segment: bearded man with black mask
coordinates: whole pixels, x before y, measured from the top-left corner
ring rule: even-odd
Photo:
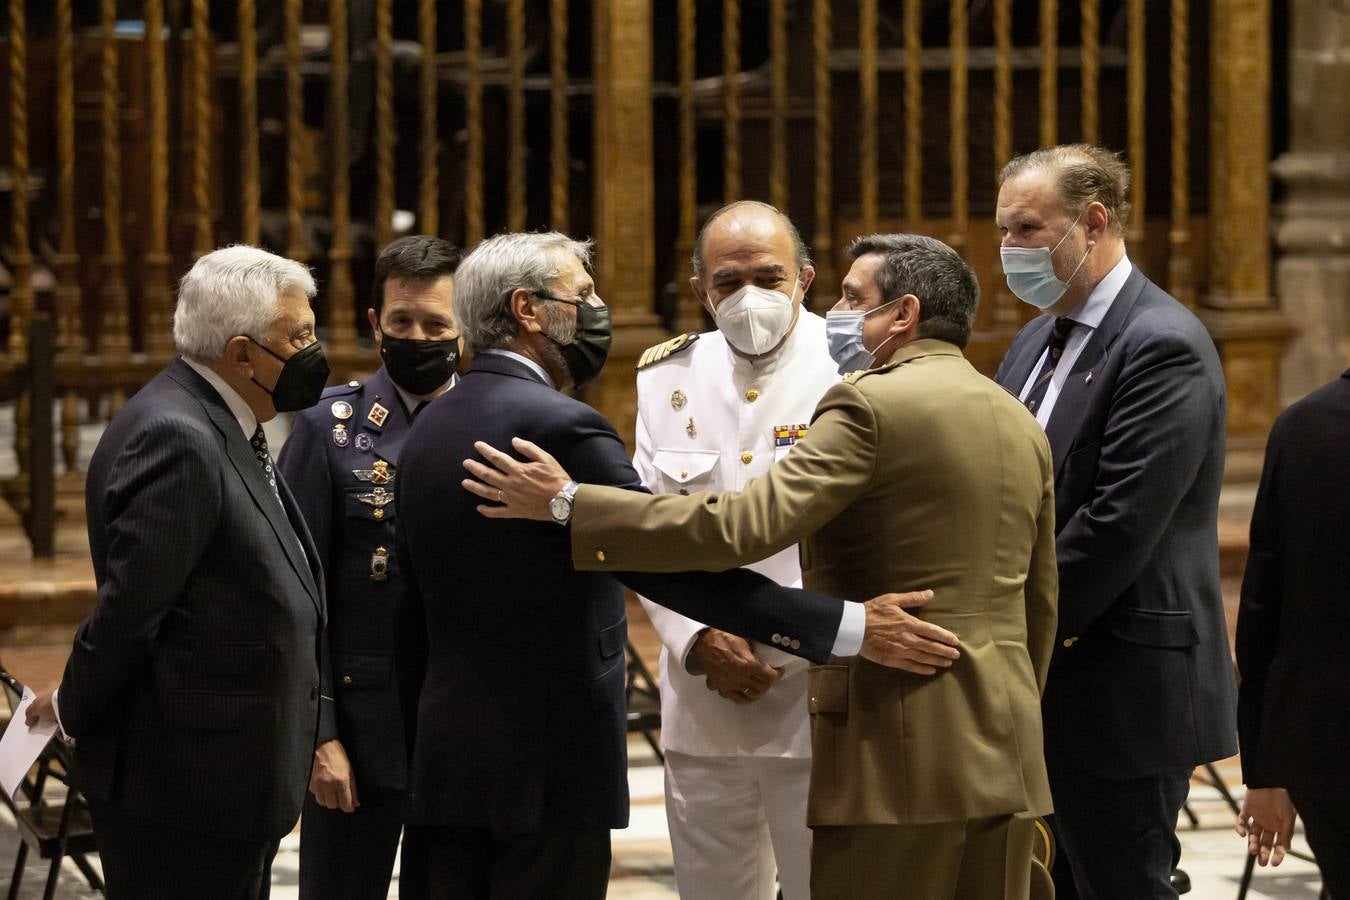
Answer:
[[[329,580],[329,642],[333,663],[333,715],[319,737],[301,828],[300,897],[349,900],[387,897],[402,826],[407,767],[403,720],[393,675],[394,611],[403,581],[394,557],[395,496],[399,488],[399,453],[418,412],[454,385],[461,344],[452,309],[453,275],[462,255],[457,248],[434,236],[414,235],[394,240],[377,258],[369,319],[383,365],[372,377],[328,389],[316,406],[299,415],[278,459],[319,549]]]
[[[454,313],[475,359],[458,385],[419,416],[402,453],[397,495],[398,562],[404,575],[397,658],[413,749],[409,772],[407,837],[400,872],[400,896],[407,898],[564,897],[573,900],[603,899],[610,869],[610,830],[628,824],[624,688],[626,625],[623,586],[699,622],[751,640],[780,643],[793,654],[813,660],[860,653],[886,665],[904,654],[894,628],[913,596],[890,595],[860,605],[785,587],[749,570],[640,575],[578,572],[571,562],[568,535],[570,496],[564,489],[549,523],[489,521],[478,515],[479,499],[463,488],[461,462],[484,442],[505,444],[517,433],[567,460],[575,476],[631,490],[644,490],[616,430],[600,413],[567,395],[599,374],[611,347],[610,315],[587,269],[592,246],[558,233],[516,233],[487,239],[468,255],[456,273]]]

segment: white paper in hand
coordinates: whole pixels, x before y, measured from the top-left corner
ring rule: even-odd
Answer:
[[[31,729],[26,725],[26,710],[36,697],[30,688],[25,687],[22,699],[14,713],[4,735],[0,739],[0,786],[10,798],[14,797],[24,777],[57,730],[56,722],[42,723]]]

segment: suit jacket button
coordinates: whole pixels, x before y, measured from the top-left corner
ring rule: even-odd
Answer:
[[[793,639],[790,645],[791,649],[795,650],[800,649],[800,639]]]
[[[342,678],[342,683],[345,685],[350,685],[354,682],[350,675],[344,675]]]
[[[1078,638],[1077,636],[1065,639],[1062,643],[1063,648],[1070,648],[1077,642]]]
[[[597,561],[602,563],[606,561],[606,556],[604,550],[597,550],[595,556]]]
[[[776,633],[771,636],[771,641],[776,644],[780,644],[782,640],[781,634]]]

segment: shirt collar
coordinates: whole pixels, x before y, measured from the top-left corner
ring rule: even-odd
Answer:
[[[487,349],[479,352],[488,355],[497,355],[506,357],[524,364],[541,378],[545,384],[552,388],[557,388],[545,369],[535,361],[523,355],[513,351],[504,349]]]
[[[389,380],[398,394],[408,415],[410,420],[415,413],[419,405],[430,400],[425,401],[411,394],[403,388],[390,376]],[[452,374],[447,390],[455,385],[458,378],[458,374]]]
[[[244,399],[216,372],[208,366],[183,356],[185,363],[210,384],[222,398],[240,426],[246,439],[251,441],[258,426],[258,420]]]
[[[1127,255],[1122,255],[1121,259],[1098,283],[1083,302],[1068,316],[1077,323],[1095,329],[1099,327],[1109,309],[1130,275],[1133,267]]]

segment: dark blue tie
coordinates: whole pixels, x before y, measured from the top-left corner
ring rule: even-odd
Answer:
[[[1024,402],[1027,407],[1034,415],[1043,401],[1056,368],[1065,348],[1069,336],[1077,322],[1066,316],[1057,317],[1051,331],[1043,364]]]

